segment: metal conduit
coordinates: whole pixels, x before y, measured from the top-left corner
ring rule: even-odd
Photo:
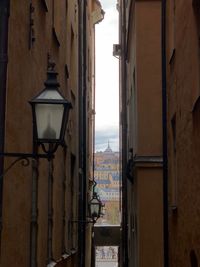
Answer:
[[[10,5],[10,1],[8,0],[1,0],[0,3],[0,151],[4,151],[5,131],[5,121],[6,99],[7,76],[8,52],[8,27],[9,19]],[[0,256],[1,254],[1,241],[2,223],[3,191],[3,178],[1,175],[3,172],[4,166],[4,162],[3,157],[0,157],[0,211]]]

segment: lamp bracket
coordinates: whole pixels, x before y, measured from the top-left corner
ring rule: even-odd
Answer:
[[[40,144],[43,150],[46,154],[50,156],[50,155],[54,154],[57,149],[59,145],[60,144],[49,144],[47,149],[44,143],[42,143]]]
[[[47,154],[25,153],[12,153],[4,152],[6,153],[0,152],[0,157],[7,157],[16,158],[3,172],[0,176],[0,179],[5,176],[6,173],[17,163],[21,161],[22,166],[24,166],[25,167],[30,165],[30,159],[32,159],[36,160],[40,158],[45,158],[49,161],[54,158],[54,155],[52,154]]]
[[[51,157],[48,153],[46,156],[46,154],[30,153],[17,153],[13,152],[15,153],[10,152],[12,153],[8,152],[0,152],[0,157],[12,157],[27,158],[34,158],[32,159],[44,158],[48,159],[50,158],[54,158],[53,154]]]

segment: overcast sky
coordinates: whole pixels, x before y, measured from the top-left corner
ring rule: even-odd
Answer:
[[[105,150],[107,146],[109,140],[111,148],[115,151],[119,150],[119,82],[119,78],[118,74],[119,70],[119,63],[117,58],[113,57],[112,53],[113,51],[113,44],[118,44],[118,12],[116,9],[116,0],[101,0],[102,7],[105,12],[104,20],[100,23],[96,25],[96,94],[96,133],[95,131],[96,139],[95,143],[96,145],[96,151]]]

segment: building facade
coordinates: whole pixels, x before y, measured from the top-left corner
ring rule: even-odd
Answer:
[[[48,161],[46,159],[30,160],[30,164],[26,167],[16,164],[6,173],[3,172],[15,159],[0,157],[0,220],[1,224],[0,233],[0,266],[5,267],[9,266],[32,267],[55,266],[90,266],[90,260],[91,230],[76,221],[86,220],[87,212],[87,202],[90,196],[90,190],[89,182],[85,177],[90,177],[93,151],[91,126],[94,122],[94,35],[94,25],[102,20],[103,14],[99,1],[92,0],[83,3],[79,1],[51,1],[47,0],[33,1],[13,1],[5,0],[0,3],[0,106],[0,152],[42,153],[42,149],[33,142],[31,109],[28,102],[44,88],[44,83],[49,62],[53,61],[56,65],[61,93],[72,103],[65,139],[65,144],[56,151],[54,160]]]
[[[161,66],[161,1],[119,1],[118,5],[119,9],[120,27],[120,100],[121,98],[120,108],[121,122],[120,120],[121,136],[122,176],[122,235],[121,266],[135,266],[139,267],[154,266],[160,267],[163,266],[163,202],[162,149],[162,99]]]
[[[103,212],[104,214],[102,218],[98,220],[97,224],[101,224],[120,225],[120,197],[120,187],[121,181],[119,169],[119,152],[113,152],[108,141],[108,145],[105,151],[96,152],[94,156],[94,177],[96,184],[96,189],[101,200],[105,206]]]
[[[199,105],[200,101],[199,80],[199,36],[200,8],[199,1],[162,1],[162,13],[160,1],[119,1],[120,23],[120,43],[121,53],[120,57],[121,99],[121,132],[123,195],[123,206],[129,211],[123,213],[123,232],[122,237],[123,243],[121,256],[122,260],[122,266],[189,266],[194,267],[199,265],[199,232],[198,223],[200,218],[199,213],[199,192]]]
[[[199,194],[199,174],[200,170],[199,163],[199,117],[200,119],[199,106],[200,87],[199,80],[200,76],[199,67],[200,60],[199,55],[200,48],[199,43],[200,24],[199,23],[200,16],[199,1],[171,1],[166,3],[166,61],[167,71],[166,75],[167,87],[167,103],[168,157],[168,164],[169,170],[168,174],[169,208],[169,266],[198,266],[200,261],[199,246],[199,230],[198,223],[200,219],[199,212],[199,205],[200,201]]]

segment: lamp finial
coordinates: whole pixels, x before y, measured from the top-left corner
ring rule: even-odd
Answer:
[[[47,70],[50,71],[54,71],[55,65],[56,65],[55,62],[54,63],[51,59],[51,56],[48,52],[47,57]]]

